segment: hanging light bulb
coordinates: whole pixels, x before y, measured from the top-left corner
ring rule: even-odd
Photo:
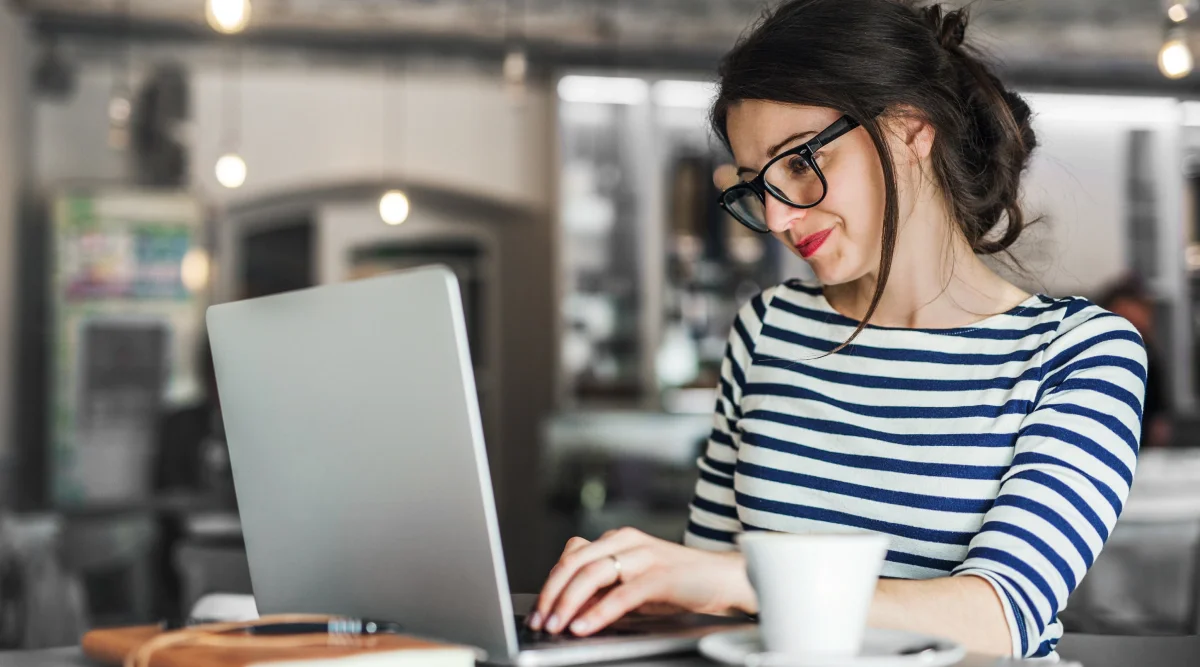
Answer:
[[[1189,18],[1189,13],[1187,8],[1183,2],[1178,2],[1171,5],[1168,10],[1168,16],[1174,23],[1181,23]]]
[[[526,82],[528,69],[528,61],[525,51],[519,48],[513,48],[507,53],[503,63],[503,75],[506,91],[512,103],[520,104],[525,101]]]
[[[524,85],[526,79],[528,68],[528,64],[527,57],[524,51],[518,48],[514,48],[508,52],[504,60],[503,66],[504,80],[510,85],[519,86]]]
[[[1178,79],[1186,76],[1192,71],[1194,64],[1193,54],[1187,43],[1185,34],[1178,30],[1171,30],[1168,34],[1158,54],[1158,66],[1162,74],[1171,79]]]
[[[199,292],[208,284],[210,273],[210,263],[208,254],[203,248],[192,248],[185,253],[181,263],[181,282],[190,292]]]
[[[379,212],[382,219],[386,224],[394,226],[399,225],[407,220],[410,210],[410,204],[406,195],[398,190],[390,190],[381,197],[379,204]]]
[[[243,31],[249,23],[251,15],[251,5],[250,0],[206,0],[206,15],[209,25],[218,32],[226,34],[235,34]]]
[[[229,153],[220,157],[216,162],[215,173],[218,182],[223,186],[230,189],[235,189],[243,185],[247,176],[247,166],[243,158],[235,153]]]

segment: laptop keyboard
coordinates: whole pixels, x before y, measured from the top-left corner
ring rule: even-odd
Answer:
[[[519,646],[544,645],[550,645],[566,643],[588,639],[612,637],[629,637],[645,635],[651,633],[646,629],[627,627],[611,626],[593,634],[587,637],[577,637],[567,632],[556,635],[547,632],[534,630],[528,627],[523,616],[518,616],[516,620],[518,631],[518,642]]]

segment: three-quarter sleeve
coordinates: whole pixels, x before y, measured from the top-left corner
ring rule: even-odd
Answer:
[[[768,296],[761,292],[740,309],[730,333],[721,367],[712,429],[704,453],[698,460],[699,474],[684,540],[686,545],[713,550],[731,550],[735,548],[734,537],[743,529],[736,510],[734,487],[734,474],[741,437],[738,423],[741,418],[740,403],[754,351],[754,341],[761,330]]]
[[[1044,352],[1040,387],[1032,409],[1020,424],[1011,467],[1002,479],[997,498],[986,514],[980,531],[970,542],[966,559],[952,574],[984,577],[995,588],[1009,622],[1015,656],[1050,655],[1059,639],[1061,625],[1053,622],[1103,546],[1118,519],[1130,489],[1136,464],[1147,373],[1147,355],[1140,336],[1126,320],[1094,308],[1074,314],[1078,322],[1062,321],[1057,335]]]

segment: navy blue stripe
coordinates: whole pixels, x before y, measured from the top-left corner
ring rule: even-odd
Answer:
[[[965,479],[1000,480],[1008,470],[1009,466],[985,466],[957,464],[918,462],[875,456],[826,451],[752,432],[742,434],[742,443],[802,457],[857,469],[865,469],[932,477]]]
[[[1054,651],[1054,645],[1049,639],[1041,643],[1038,649],[1032,657],[1045,657]]]
[[[1037,381],[1041,379],[1040,369],[1036,367],[1029,368],[1016,377],[996,377],[977,379],[942,379],[876,376],[829,370],[812,366],[799,361],[766,356],[755,353],[753,364],[790,371],[827,382],[855,387],[884,389],[913,392],[959,392],[982,391],[996,389],[1011,390],[1023,381]]]
[[[1000,589],[1004,592],[1014,616],[1014,620],[1019,629],[1021,652],[1021,656],[1027,655],[1029,648],[1029,643],[1026,625],[1024,618],[1024,614],[1012,595],[1006,587],[1000,585]]]
[[[1108,381],[1089,378],[1070,378],[1047,393],[1055,393],[1065,391],[1093,391],[1113,398],[1127,405],[1139,418],[1139,424],[1142,417],[1141,399],[1128,391]]]
[[[1008,585],[1013,592],[1014,590],[1027,605],[1029,614],[1032,614],[1033,618],[1038,629],[1039,637],[1045,630],[1045,625],[1041,618],[1033,601],[1023,587],[1006,574],[988,568],[988,572]],[[1014,604],[1013,607],[1015,616],[1020,619],[1020,626],[1025,627],[1026,612],[1018,605]],[[1010,603],[1014,601],[1010,592],[1009,594]],[[1026,641],[1024,645],[1028,651],[1028,644]]]
[[[1052,404],[1044,406],[1044,409],[1071,415],[1081,416],[1089,418],[1110,430],[1129,446],[1131,451],[1136,455],[1139,450],[1138,442],[1140,434],[1136,435],[1119,420],[1109,414],[1074,404],[1065,404]]]
[[[1058,321],[1040,323],[1026,328],[1017,329],[997,328],[907,329],[909,331],[974,339],[1009,341],[1039,336],[1056,331],[1059,325]],[[839,314],[821,311],[784,300],[777,300],[771,306],[803,318],[829,324],[844,326],[854,330],[858,323]],[[868,328],[878,328],[873,326]]]
[[[746,351],[753,354],[754,346],[754,340],[746,328],[741,318],[737,318],[734,322],[733,326],[734,330],[741,340]],[[732,353],[729,358],[733,358]]]
[[[739,402],[734,398],[733,389],[729,382],[723,376],[719,381],[721,392],[730,408],[735,418],[739,419],[743,416],[740,409]]]
[[[1066,364],[1092,349],[1096,345],[1104,342],[1122,340],[1135,343],[1139,348],[1145,348],[1141,336],[1135,331],[1122,328],[1105,331],[1073,345],[1059,352],[1042,366],[1046,374],[1055,373]],[[1125,359],[1115,355],[1100,355],[1108,358]],[[1145,381],[1145,369],[1141,368],[1140,377]],[[1140,364],[1134,364],[1134,373],[1139,373],[1135,369],[1140,368]]]
[[[1079,303],[1080,307],[1076,311],[1091,305],[1089,301],[1078,299],[1051,299],[1038,295],[1044,306],[1040,307],[1026,306],[1018,306],[1000,314],[1014,317],[1033,318],[1039,317],[1045,314],[1065,309],[1070,313],[1073,303]],[[947,329],[892,327],[868,325],[872,328],[883,330],[897,330],[942,333],[956,333],[962,331],[978,330],[978,327],[964,327]],[[794,282],[787,282],[787,287],[814,297],[824,298],[824,290]],[[858,322],[833,311],[832,315],[836,317],[835,323],[856,327]],[[787,301],[782,301],[778,304],[772,303],[772,307],[781,307],[785,304],[792,305]],[[825,306],[829,307],[826,301]]]
[[[981,526],[980,533],[993,532],[1003,533],[1023,541],[1033,548],[1044,558],[1052,564],[1059,573],[1066,585],[1068,594],[1075,589],[1077,582],[1074,573],[1069,565],[1054,549],[1038,536],[1025,528],[1003,521],[987,521]]]
[[[730,518],[737,519],[737,511],[736,507],[725,505],[697,496],[692,501],[692,505],[697,508],[713,514]]]
[[[706,455],[703,458],[704,463],[717,472],[733,476],[737,464],[731,463],[727,463],[715,460]]]
[[[858,344],[852,344],[846,348],[844,353],[852,356],[879,360],[968,366],[989,365],[999,365],[1007,363],[1028,361],[1047,347],[1050,343],[1044,342],[1035,348],[1018,350],[1002,354],[966,353],[954,353],[902,348],[884,348]],[[771,325],[764,325],[760,335],[784,342],[823,352],[831,352],[840,345],[842,341],[830,341],[779,328]]]
[[[702,469],[699,472],[700,479],[721,487],[731,489],[733,488],[733,481],[732,477],[723,477]]]
[[[1090,438],[1075,431],[1048,424],[1032,424],[1021,429],[1018,435],[1020,439],[1031,439],[1035,437],[1043,437],[1052,438],[1079,448],[1106,465],[1120,476],[1128,485],[1132,485],[1133,473],[1117,456]]]
[[[938,571],[944,573],[948,573],[961,563],[958,561],[954,561],[934,558],[893,550],[889,550],[886,556],[886,560],[892,562],[912,565]]]
[[[742,461],[738,465],[738,472],[744,475],[773,482],[812,489],[884,503],[919,509],[971,514],[984,514],[994,502],[990,499],[969,499],[911,493],[858,484],[767,467]]]
[[[728,358],[730,365],[730,373],[734,382],[738,388],[744,388],[746,384],[746,380],[744,372],[740,365],[731,354]],[[720,381],[727,385],[729,384],[723,376]],[[731,397],[730,399],[731,403],[736,404]]]
[[[1085,299],[1073,297],[1069,297],[1067,307],[1063,317],[1064,320],[1086,309],[1093,304],[1089,301]]]
[[[760,395],[783,397],[814,401],[833,406],[849,412],[866,416],[891,419],[945,419],[974,417],[995,418],[1008,414],[1027,414],[1032,410],[1034,405],[1030,400],[1012,399],[999,406],[990,405],[936,406],[902,405],[898,406],[886,405],[882,406],[866,405],[839,400],[829,396],[798,385],[775,383],[751,382],[746,385],[743,396]]]
[[[1021,509],[1040,517],[1050,524],[1069,540],[1081,556],[1090,564],[1094,559],[1094,555],[1089,545],[1083,539],[1075,528],[1059,514],[1051,508],[1042,503],[1023,496],[1008,494],[997,497],[994,507],[1012,507]],[[1057,609],[1057,604],[1051,606]]]
[[[1096,355],[1070,363],[1058,370],[1044,381],[1040,393],[1051,393],[1073,374],[1078,372],[1096,368],[1107,370],[1113,368],[1122,368],[1141,380],[1144,389],[1146,381],[1146,369],[1142,364],[1126,357],[1111,355]],[[1131,405],[1137,410],[1138,401],[1134,401]],[[1123,391],[1129,391],[1114,384]]]
[[[738,505],[745,508],[793,517],[839,525],[855,527],[917,540],[963,546],[968,545],[975,533],[939,530],[906,525],[869,518],[838,511],[760,498],[737,491],[735,498]]]
[[[764,293],[760,293],[751,299],[751,306],[758,318],[759,322],[765,322],[766,308],[764,301]]]
[[[1102,542],[1106,541],[1109,535],[1108,528],[1087,502],[1073,489],[1061,480],[1040,470],[1034,469],[1027,469],[1013,475],[1010,479],[1023,479],[1043,486],[1059,494],[1073,506],[1096,531]],[[1087,559],[1087,566],[1091,567],[1092,561]]]
[[[1052,299],[1048,300],[1042,297],[1042,304],[1048,304],[1043,307],[1029,306],[1018,306],[1005,314],[1016,317],[1034,318],[1043,316],[1043,315],[1061,310],[1065,310],[1069,313],[1074,302],[1070,299]],[[1085,301],[1083,307],[1090,305]]]
[[[1123,504],[1118,495],[1112,491],[1109,486],[1080,468],[1058,458],[1035,452],[1021,452],[1016,455],[1011,463],[1013,467],[1025,465],[1048,465],[1062,467],[1073,471],[1091,482],[1096,489],[1108,502],[1112,507],[1117,515],[1121,514]]]
[[[1057,597],[1046,581],[1035,569],[1019,558],[1003,550],[981,546],[970,549],[967,555],[967,559],[982,559],[1002,564],[1026,577],[1049,603],[1051,610],[1059,607]],[[1036,608],[1028,598],[1026,598],[1030,605],[1030,609],[1039,622],[1039,634],[1044,632],[1044,626],[1041,622]],[[1017,589],[1024,597],[1024,592],[1018,585]]]
[[[764,410],[753,410],[745,415],[745,419],[757,419],[829,434],[856,437],[895,444],[918,447],[971,447],[1004,448],[1013,446],[1016,435],[1009,433],[972,433],[956,434],[934,433],[891,433],[869,429],[844,422],[819,419]]]
[[[720,418],[724,419],[726,430],[731,436],[731,437],[740,432],[738,421],[734,418],[728,417],[722,414]],[[734,445],[735,449],[737,445],[735,441]]]
[[[735,447],[731,436],[715,428],[711,430],[710,440],[719,444],[725,445],[731,447]]]
[[[736,533],[714,529],[699,525],[690,520],[687,525],[687,532],[702,538],[729,543],[733,543],[735,534]]]
[[[823,296],[823,289],[819,286],[813,286],[805,284],[799,280],[795,279],[784,282],[784,284],[791,289],[813,296]],[[786,301],[781,301],[780,304],[787,303],[791,303]],[[773,301],[773,307],[775,304]]]

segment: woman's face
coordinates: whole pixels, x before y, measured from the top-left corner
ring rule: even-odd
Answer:
[[[878,269],[880,261],[885,191],[881,162],[868,133],[859,126],[817,151],[816,161],[828,183],[827,195],[818,206],[799,210],[767,194],[765,203],[767,223],[771,233],[795,253],[809,262],[819,280],[827,286],[852,282]],[[827,108],[796,106],[757,100],[746,100],[733,105],[727,115],[726,128],[741,180],[752,180],[767,162],[776,155],[804,143],[841,117],[841,113]]]

